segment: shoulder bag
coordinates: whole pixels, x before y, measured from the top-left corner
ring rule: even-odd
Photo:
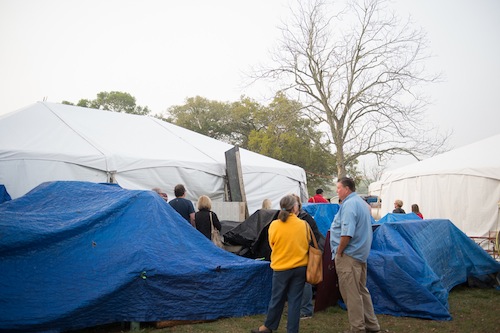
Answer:
[[[306,274],[306,281],[311,284],[314,285],[321,283],[323,280],[322,252],[319,248],[314,234],[305,221],[306,226],[306,230],[310,233],[313,241],[313,245],[309,244],[308,259]]]
[[[217,247],[222,248],[224,247],[221,236],[219,230],[216,229],[213,224],[212,216],[212,212],[210,212],[211,233],[211,239],[212,241]]]

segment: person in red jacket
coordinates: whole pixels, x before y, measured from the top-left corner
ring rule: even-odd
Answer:
[[[309,198],[308,202],[311,203],[329,203],[328,200],[325,199],[322,194],[323,194],[323,189],[320,188],[316,190],[316,195],[310,198]]]

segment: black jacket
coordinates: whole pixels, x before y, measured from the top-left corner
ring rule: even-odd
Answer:
[[[211,239],[211,234],[210,215],[211,213],[214,227],[220,231],[221,229],[221,224],[217,216],[214,212],[210,211],[207,209],[203,209],[195,213],[195,221],[196,229],[206,236],[209,239]]]
[[[326,239],[325,238],[318,229],[317,224],[313,217],[304,210],[301,209],[301,210],[298,216],[300,219],[304,220],[310,225],[312,232],[313,232],[318,244],[318,246],[323,252]]]

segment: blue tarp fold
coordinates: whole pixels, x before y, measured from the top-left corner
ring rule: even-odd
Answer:
[[[0,185],[0,204],[6,201],[10,201],[11,199],[11,198],[4,185]]]
[[[410,213],[405,214],[397,213],[389,213],[384,216],[379,220],[375,222],[376,221],[372,221],[372,224],[382,224],[388,222],[393,222],[404,221],[413,220],[420,221],[422,220],[419,216],[412,212]]]
[[[266,313],[271,290],[272,271],[267,263],[244,258],[218,248],[188,223],[154,192],[125,190],[115,185],[96,184],[83,182],[54,182],[43,184],[24,196],[0,205],[0,309],[0,332],[57,332],[123,321],[204,320]]]

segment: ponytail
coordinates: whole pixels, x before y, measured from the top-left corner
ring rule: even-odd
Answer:
[[[278,219],[284,222],[287,220],[294,207],[298,203],[296,199],[293,195],[285,195],[280,201],[280,207],[281,209],[278,215]]]

